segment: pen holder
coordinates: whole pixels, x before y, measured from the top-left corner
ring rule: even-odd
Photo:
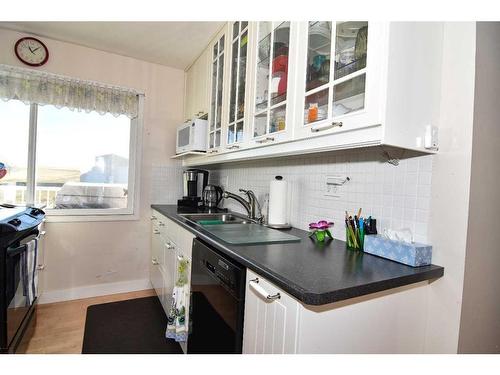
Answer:
[[[346,238],[347,248],[350,250],[360,251],[359,250],[363,251],[364,239],[364,232],[360,232],[360,230],[356,229],[354,230],[348,226],[346,228]]]

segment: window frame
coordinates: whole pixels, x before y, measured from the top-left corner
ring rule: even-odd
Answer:
[[[142,152],[142,136],[144,101],[144,95],[138,93],[138,115],[130,121],[129,158],[128,183],[127,208],[114,209],[44,209],[47,215],[47,222],[53,222],[92,221],[105,221],[138,220],[139,197],[140,163]],[[40,206],[35,203],[36,189],[36,166],[37,144],[37,126],[38,104],[30,102],[29,131],[28,158],[26,192],[26,206]]]

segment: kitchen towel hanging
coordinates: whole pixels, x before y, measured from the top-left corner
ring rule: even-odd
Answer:
[[[186,314],[187,300],[189,297],[188,273],[189,261],[180,255],[177,259],[177,272],[178,276],[176,284],[173,290],[172,299],[172,304],[168,316],[168,320],[166,334],[166,338],[173,339],[178,342],[187,342],[188,328],[186,324]]]
[[[268,223],[271,225],[284,225],[288,224],[287,209],[287,194],[288,186],[287,181],[284,180],[282,176],[277,176],[270,182],[269,205]]]
[[[21,253],[21,275],[23,286],[23,295],[26,296],[26,306],[31,306],[37,296],[38,292],[37,288],[38,284],[38,274],[37,265],[38,239],[33,239],[25,244],[26,250]]]

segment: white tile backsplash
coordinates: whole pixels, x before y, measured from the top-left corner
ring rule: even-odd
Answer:
[[[371,215],[377,219],[379,233],[385,228],[399,229],[409,228],[414,235],[414,241],[427,243],[430,197],[430,189],[432,169],[432,155],[416,156],[400,160],[399,165],[395,166],[387,163],[380,149],[370,150],[365,149],[333,153],[322,156],[317,155],[253,161],[227,164],[211,170],[210,179],[211,183],[222,185],[224,189],[237,193],[239,188],[253,189],[262,204],[269,191],[269,182],[277,175],[282,175],[289,183],[289,214],[290,222],[293,226],[307,230],[309,222],[325,219],[335,221],[333,233],[336,238],[345,239],[345,232],[343,222],[346,208],[351,214],[363,207],[363,216]],[[326,189],[325,178],[326,174],[345,175],[352,179],[341,188],[341,196],[337,198],[325,196]],[[234,200],[225,200],[224,206],[236,211],[244,212],[243,208]]]
[[[225,164],[215,168],[205,168],[210,170],[210,183],[221,185],[226,190],[237,193],[239,188],[252,189],[262,204],[269,192],[269,182],[277,175],[282,175],[289,183],[289,214],[290,222],[293,226],[307,230],[310,222],[326,219],[334,221],[333,235],[337,238],[345,240],[344,218],[346,209],[352,214],[362,207],[364,217],[371,215],[376,218],[379,232],[386,228],[398,229],[409,228],[418,242],[427,242],[431,191],[432,155],[416,156],[400,160],[398,167],[387,163],[380,149],[364,149],[327,154],[323,156],[311,155]],[[152,166],[151,202],[157,204],[175,204],[182,195],[182,166],[169,164],[168,166]],[[351,180],[341,187],[340,198],[325,196],[326,188],[325,178],[327,174],[348,176]],[[234,211],[245,212],[240,204],[232,200],[225,200],[222,205]]]
[[[152,178],[150,198],[152,204],[176,204],[178,199],[182,196],[183,193],[182,188],[182,173],[183,169],[179,163],[164,166],[160,165],[152,165]]]

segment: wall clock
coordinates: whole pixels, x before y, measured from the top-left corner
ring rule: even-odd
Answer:
[[[23,37],[16,42],[14,50],[16,55],[20,61],[27,65],[32,66],[42,66],[47,62],[49,57],[49,53],[47,48],[44,43],[37,39],[32,37]]]

